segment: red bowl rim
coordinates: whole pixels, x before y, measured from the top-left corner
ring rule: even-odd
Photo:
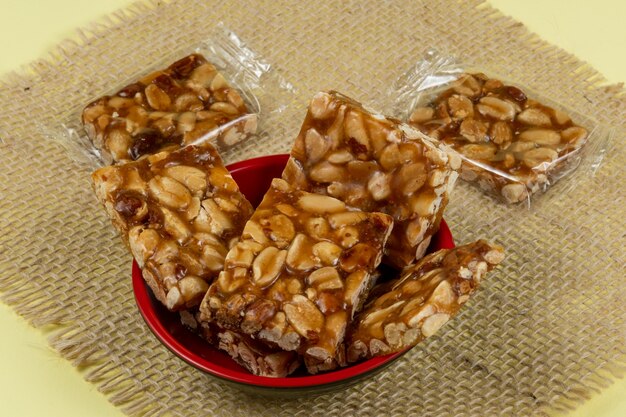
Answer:
[[[198,356],[179,341],[165,328],[153,306],[150,290],[143,279],[137,263],[133,259],[132,272],[132,285],[135,298],[139,311],[147,325],[154,334],[169,350],[189,364],[205,372],[228,381],[257,387],[276,388],[299,388],[314,387],[345,382],[356,377],[372,372],[390,363],[411,349],[409,349],[392,354],[369,359],[350,366],[327,372],[313,375],[277,378],[260,376],[255,375],[245,370],[237,371],[228,368]],[[280,154],[253,158],[235,163],[227,166],[230,172],[234,172],[261,164],[274,164],[286,162],[288,155]],[[450,229],[442,218],[438,234],[441,247],[453,247],[454,244]]]
[[[267,155],[248,159],[232,163],[226,166],[226,167],[231,174],[236,173],[239,171],[243,170],[260,165],[269,165],[280,164],[285,165],[290,155],[288,154],[275,154],[271,155]]]

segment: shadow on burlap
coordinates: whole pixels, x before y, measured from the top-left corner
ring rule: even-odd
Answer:
[[[377,9],[373,3],[326,1],[305,4],[283,1],[254,1],[243,7],[228,2],[183,1],[168,3],[137,4],[81,31],[81,42],[64,42],[49,60],[34,63],[22,73],[6,76],[0,86],[0,162],[3,168],[0,173],[0,288],[4,300],[35,325],[57,328],[50,343],[84,372],[84,376],[130,415],[312,415],[316,416],[371,415],[474,416],[543,414],[547,409],[569,410],[622,375],[626,364],[626,286],[624,282],[623,187],[625,96],[621,86],[599,87],[603,77],[584,63],[528,33],[523,26],[479,2],[386,2]],[[445,215],[458,243],[487,237],[508,249],[508,257],[459,316],[432,339],[417,347],[382,373],[354,387],[321,397],[292,400],[260,400],[243,394],[187,366],[160,345],[145,326],[134,304],[130,280],[131,259],[93,196],[88,179],[92,166],[74,161],[49,133],[60,126],[60,116],[72,111],[77,125],[79,106],[170,52],[203,40],[218,20],[222,21],[277,68],[297,87],[299,102],[282,119],[265,122],[270,137],[235,149],[224,156],[227,162],[288,150],[303,118],[307,99],[317,90],[334,88],[375,107],[390,84],[432,46],[472,64],[488,66],[604,123],[618,126],[611,150],[593,177],[575,174],[536,200],[531,211],[507,208],[460,183]]]

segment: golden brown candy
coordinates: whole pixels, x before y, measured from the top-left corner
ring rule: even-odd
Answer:
[[[426,106],[415,108],[408,122],[430,136],[450,145],[464,157],[460,177],[475,184],[509,203],[524,201],[533,193],[543,189],[575,162],[576,156],[586,141],[588,134],[586,129],[575,124],[567,114],[531,99],[517,87],[508,86],[498,80],[489,78],[483,74],[462,74],[454,84]]]
[[[215,322],[224,328],[242,332],[288,351],[298,351],[304,358],[310,372],[331,369],[337,365],[337,347],[343,342],[346,326],[362,303],[372,285],[372,274],[382,258],[382,250],[393,224],[391,217],[381,213],[365,213],[348,209],[344,203],[334,198],[295,190],[282,179],[275,179],[260,205],[246,225],[239,241],[226,256],[223,272],[211,286],[200,307],[202,322]]]
[[[457,176],[456,170],[460,165],[460,158],[424,135],[399,121],[369,112],[360,104],[336,92],[320,92],[313,97],[307,115],[291,152],[291,157],[283,173],[283,178],[300,189],[337,198],[350,206],[368,212],[384,212],[394,217],[394,229],[385,250],[385,262],[396,267],[405,267],[424,255],[432,236],[438,229],[442,214]]]
[[[95,192],[142,270],[143,276],[159,300],[171,310],[181,310],[199,304],[213,278],[217,277],[223,266],[225,257],[233,239],[237,239],[253,210],[224,166],[216,150],[207,144],[200,147],[191,146],[172,152],[162,152],[135,162],[102,168],[91,174]]]
[[[82,122],[89,137],[108,163],[131,161],[167,149],[175,149],[181,146],[211,140],[221,147],[234,145],[256,131],[257,118],[247,107],[238,91],[230,86],[214,66],[199,54],[192,54],[159,71],[154,72],[118,91],[115,95],[102,97],[89,104],[83,111]]]
[[[480,240],[476,242],[451,249],[444,249],[426,256],[416,264],[405,269],[399,278],[376,288],[376,295],[358,316],[347,336],[347,361],[352,362],[365,358],[397,352],[412,346],[431,336],[453,317],[475,291],[486,273],[492,269],[504,259],[504,253],[501,247]]]

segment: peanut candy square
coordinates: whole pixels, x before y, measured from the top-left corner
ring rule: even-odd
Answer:
[[[180,311],[181,321],[189,330],[197,334],[210,344],[227,353],[234,360],[251,373],[255,375],[270,377],[286,377],[300,367],[301,359],[297,352],[291,351],[285,351],[275,346],[271,346],[259,340],[254,339],[248,335],[233,330],[225,329],[214,322],[199,322],[198,317],[199,313],[189,310]]]
[[[424,255],[433,235],[437,230],[451,190],[457,177],[456,169],[460,166],[460,158],[417,131],[398,121],[368,112],[358,103],[336,92],[323,92],[315,95],[311,102],[304,122],[291,152],[291,157],[283,173],[283,178],[300,189],[315,193],[330,195],[360,210],[386,213],[394,217],[394,228],[386,248],[384,262],[396,267],[405,267]]]
[[[372,273],[381,260],[383,247],[393,225],[392,217],[381,213],[369,213],[349,210],[343,202],[332,197],[295,190],[283,179],[274,179],[269,190],[244,229],[240,240],[228,253],[225,259],[224,270],[210,287],[200,307],[201,321],[216,322],[224,328],[242,332],[264,342],[274,344],[287,351],[296,351],[303,355],[309,371],[313,373],[336,366],[337,347],[343,340],[346,326],[363,302],[371,286]]]
[[[218,153],[212,146],[206,144],[202,146],[189,146],[173,152],[162,152],[134,162],[101,168],[91,175],[96,194],[142,270],[142,275],[153,291],[157,299],[172,311],[188,308],[199,304],[213,278],[221,271],[226,253],[238,238],[253,210],[224,166]]]
[[[480,74],[462,74],[455,83],[425,106],[416,108],[409,117],[409,123],[430,136],[450,145],[463,156],[461,178],[474,183],[508,203],[515,203],[527,200],[531,194],[545,188],[575,161],[574,157],[585,143],[588,135],[587,130],[575,124],[567,114],[529,98],[518,88]]]
[[[297,352],[291,351],[285,351],[276,347],[271,347],[259,340],[254,339],[248,335],[228,329],[222,329],[217,333],[218,343],[218,347],[229,354],[234,360],[255,375],[271,377],[285,377],[289,375],[301,366],[301,359]]]
[[[175,149],[183,145],[192,144],[215,137],[218,146],[232,146],[257,130],[257,116],[250,112],[238,91],[231,87],[215,67],[199,54],[192,54],[159,71],[154,72],[125,87],[112,96],[104,96],[91,103],[83,110],[82,121],[88,136],[108,163],[125,162],[167,149]]]
[[[397,352],[413,346],[434,334],[453,317],[476,290],[484,275],[502,261],[504,257],[503,249],[483,240],[450,249],[444,249],[428,255],[416,264],[405,269],[399,278],[388,283],[380,285],[373,291],[371,300],[357,318],[348,333],[346,345],[348,362],[354,362],[360,359]]]

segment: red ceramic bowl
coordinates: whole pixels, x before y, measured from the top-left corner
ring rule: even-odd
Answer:
[[[170,312],[157,301],[143,279],[137,264],[133,261],[132,272],[133,289],[139,310],[150,329],[161,342],[177,356],[194,367],[250,393],[286,396],[299,395],[303,393],[318,394],[349,386],[367,376],[379,371],[403,355],[406,351],[375,358],[333,371],[314,375],[307,374],[303,371],[297,371],[294,375],[284,378],[275,378],[256,376],[248,372],[223,352],[216,349],[182,325],[178,315]],[[280,176],[289,155],[272,155],[239,162],[227,167],[242,191],[254,206],[258,205],[269,186],[271,179]],[[447,224],[442,220],[439,232],[433,238],[429,251],[454,247],[453,239]]]

